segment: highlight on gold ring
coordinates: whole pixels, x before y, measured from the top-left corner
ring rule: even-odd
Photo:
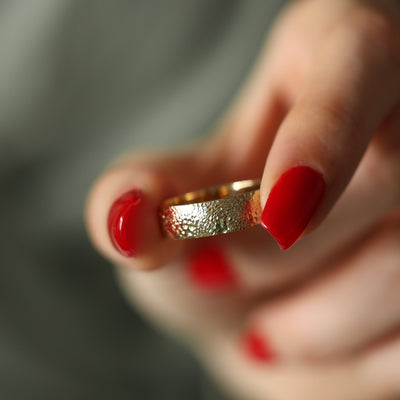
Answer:
[[[259,190],[260,180],[245,180],[206,188],[169,198],[163,202],[160,211],[160,221],[163,232],[171,239],[188,239],[212,236],[245,229],[259,225],[261,220],[260,194]]]

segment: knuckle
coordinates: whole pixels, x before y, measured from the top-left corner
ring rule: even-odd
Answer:
[[[400,259],[400,245],[399,247],[400,239],[400,207],[398,207],[392,214],[390,219],[390,223],[387,235],[389,239],[388,242],[388,246],[387,253],[393,252],[393,258],[395,266],[395,271],[396,275],[400,280],[400,269],[398,264]]]
[[[381,160],[383,165],[379,167],[380,171],[379,176],[380,181],[376,184],[382,186],[382,194],[386,196],[392,205],[393,206],[400,205],[400,165],[397,164],[395,160],[391,160],[382,153]]]
[[[361,51],[369,51],[372,49],[388,62],[400,67],[400,28],[398,23],[387,13],[380,12],[375,9],[366,7],[355,10],[347,16],[346,30],[351,32],[351,37],[355,38],[355,47]]]
[[[318,112],[323,116],[324,120],[328,121],[330,126],[335,127],[341,127],[341,129],[346,128],[346,131],[357,132],[359,125],[359,121],[347,106],[343,100],[333,95],[329,97],[329,101],[324,102],[320,101],[317,105]]]
[[[373,181],[375,186],[380,189],[383,195],[395,206],[400,205],[400,148],[398,142],[400,142],[400,134],[396,139],[393,135],[393,140],[384,139],[376,137],[370,150],[368,159],[367,168],[370,173],[368,178]]]
[[[350,14],[350,20],[355,28],[361,33],[367,35],[367,37],[373,38],[376,37],[380,39],[385,39],[389,38],[392,33],[392,29],[393,22],[386,14],[382,13],[370,8],[361,8],[354,11]]]

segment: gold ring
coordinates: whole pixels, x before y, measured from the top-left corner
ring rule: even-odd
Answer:
[[[211,187],[191,192],[165,200],[161,206],[160,215],[161,225],[164,232],[170,239],[186,239],[206,237],[242,230],[259,225],[261,218],[260,196],[259,189],[261,183],[257,180],[245,180]]]

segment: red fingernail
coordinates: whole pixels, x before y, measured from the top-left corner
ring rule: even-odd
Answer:
[[[286,249],[293,245],[300,236],[307,226],[322,200],[325,190],[325,183],[322,174],[307,166],[299,166],[291,169],[282,175],[272,189],[270,193],[262,214],[261,222],[263,227],[271,233],[282,249]]]
[[[212,247],[207,248],[201,248],[190,254],[187,261],[188,265],[189,278],[198,286],[204,289],[221,289],[232,288],[237,284],[236,277],[224,253],[219,249]]]
[[[143,237],[142,232],[144,215],[143,204],[143,194],[138,190],[132,190],[132,191],[125,193],[114,202],[110,209],[108,219],[108,227],[111,240],[116,249],[125,256],[129,257],[137,255],[140,251],[143,243]]]
[[[249,357],[256,361],[263,362],[269,362],[275,359],[275,355],[271,348],[268,344],[265,338],[253,330],[249,330],[244,336],[243,340],[243,344],[244,350]]]

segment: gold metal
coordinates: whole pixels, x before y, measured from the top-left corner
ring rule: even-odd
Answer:
[[[160,213],[161,223],[164,232],[170,239],[186,239],[206,237],[242,230],[259,225],[261,220],[260,194],[259,192],[260,182],[256,180],[245,180],[203,189],[167,199],[162,205]]]

